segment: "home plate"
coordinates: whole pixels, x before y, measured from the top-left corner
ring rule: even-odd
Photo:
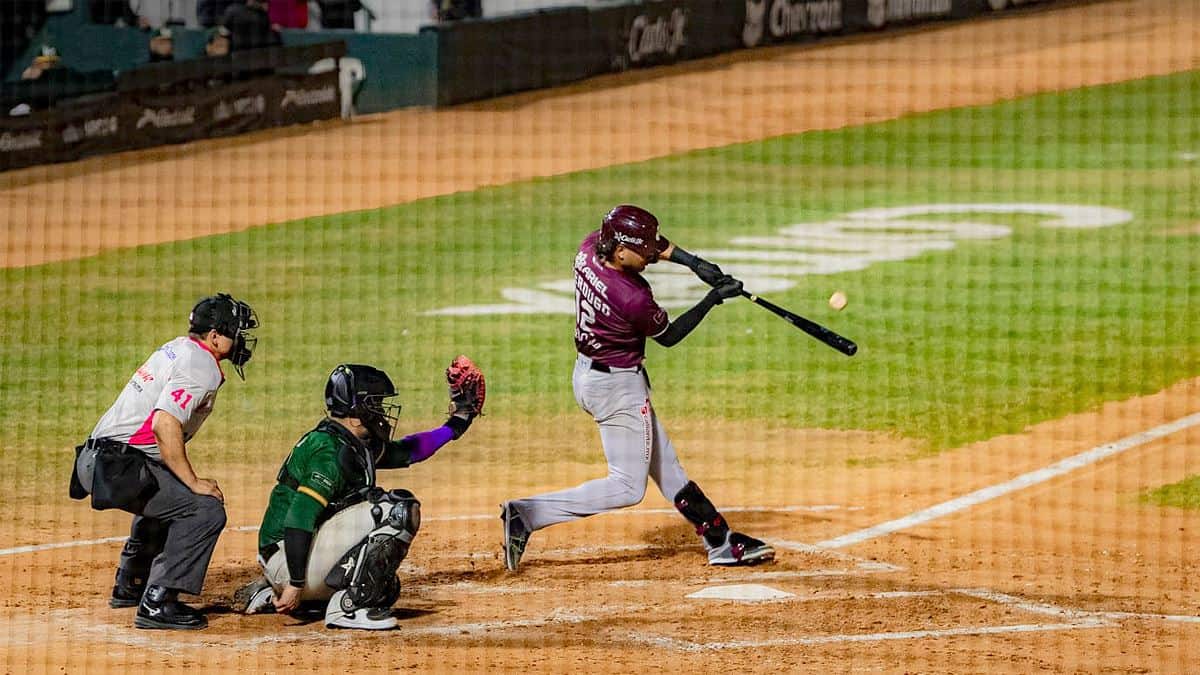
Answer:
[[[709,587],[685,596],[694,599],[714,599],[743,601],[750,602],[776,600],[794,597],[794,594],[759,584],[740,584]]]

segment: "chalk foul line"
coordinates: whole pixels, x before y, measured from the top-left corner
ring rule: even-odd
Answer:
[[[903,517],[817,543],[817,547],[835,549],[854,545],[889,534],[914,527],[1063,475],[1152,441],[1200,424],[1200,413],[1195,413],[1174,421],[1083,452],[1038,470],[1032,471],[1002,483],[990,486],[913,513]]]
[[[1088,619],[1062,623],[956,627],[952,628],[859,634],[843,634],[774,638],[759,640],[739,640],[715,642],[696,642],[663,636],[632,634],[627,637],[630,641],[685,652],[695,652],[797,646],[809,646],[842,643],[859,643],[901,640],[912,640],[951,637],[1071,630],[1112,627],[1103,619]]]

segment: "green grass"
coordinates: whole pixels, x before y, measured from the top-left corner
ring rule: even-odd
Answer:
[[[1148,491],[1140,495],[1140,501],[1161,506],[1175,507],[1189,509],[1200,509],[1200,475],[1196,475],[1179,482]]]
[[[657,406],[669,420],[713,417],[810,427],[876,430],[912,437],[932,452],[1005,433],[1113,400],[1152,392],[1200,373],[1200,236],[1164,236],[1172,228],[1200,221],[1200,170],[1178,153],[1200,151],[1200,74],[1194,72],[981,107],[940,112],[859,128],[812,133],[431,199],[395,207],[266,226],[241,233],[106,253],[86,260],[0,271],[0,446],[17,475],[34,476],[45,468],[44,452],[82,439],[137,365],[155,346],[182,332],[189,307],[200,295],[224,289],[253,303],[263,323],[259,350],[248,369],[249,381],[228,383],[202,439],[234,458],[240,440],[261,440],[285,448],[320,414],[323,378],[340,361],[366,361],[387,369],[399,383],[410,423],[437,420],[446,398],[440,372],[458,352],[471,354],[488,372],[491,415],[528,420],[530,432],[562,415],[577,415],[568,380],[573,352],[571,316],[430,317],[422,313],[439,307],[503,302],[499,290],[568,278],[575,246],[609,206],[639,202],[659,215],[667,234],[686,248],[720,248],[733,236],[773,234],[788,223],[821,221],[859,208],[942,202],[1049,202],[1126,208],[1136,214],[1132,224],[1097,230],[1047,230],[1026,217],[973,217],[1012,226],[1014,235],[837,275],[799,277],[793,289],[769,297],[859,341],[862,351],[849,360],[746,302],[727,303],[670,354],[655,345],[649,352]],[[848,292],[852,305],[838,315],[823,302],[838,287]]]

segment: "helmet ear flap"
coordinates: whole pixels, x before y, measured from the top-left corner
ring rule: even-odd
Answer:
[[[330,375],[325,390],[325,404],[328,411],[335,417],[349,417],[356,406],[355,386],[353,369],[344,364],[336,366]]]

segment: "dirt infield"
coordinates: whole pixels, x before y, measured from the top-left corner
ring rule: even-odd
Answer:
[[[638,509],[553,528],[535,535],[520,575],[503,571],[495,503],[596,476],[597,462],[509,463],[505,457],[551,457],[564,447],[595,446],[594,426],[580,414],[529,437],[527,431],[490,418],[471,431],[471,444],[489,452],[454,471],[420,465],[403,478],[425,505],[425,524],[402,571],[401,630],[384,634],[340,633],[283,616],[239,617],[226,609],[232,589],[254,575],[254,531],[265,502],[260,467],[213,466],[228,497],[230,530],[221,537],[202,603],[212,606],[210,629],[190,635],[134,631],[131,610],[108,610],[104,600],[127,519],[37,492],[0,526],[7,548],[0,550],[0,662],[7,672],[115,672],[188,668],[197,672],[574,671],[939,672],[1187,672],[1200,662],[1199,514],[1138,504],[1137,493],[1200,472],[1200,401],[1200,380],[919,460],[904,440],[866,433],[750,427],[728,422],[670,419],[670,428],[689,470],[726,509],[734,525],[777,543],[779,561],[746,571],[709,569],[694,534],[653,490]],[[308,129],[281,131],[0,174],[1,265],[20,266],[92,254],[102,249],[205,235],[311,215],[380,206],[427,196],[815,128],[830,128],[928,110],[1197,67],[1200,6],[1188,0],[1105,3],[824,47],[764,50],[442,111],[405,111]],[[954,502],[922,523],[866,530],[1080,456],[1079,467],[986,500]],[[760,585],[791,596],[756,602],[687,597],[709,588]],[[246,447],[247,457],[276,457],[279,448]],[[1138,436],[1183,419],[1160,438]],[[1114,454],[1088,463],[1093,448]]]
[[[1137,493],[1199,470],[1200,380],[1192,380],[1155,395],[1118,403],[930,458],[896,463],[906,449],[894,439],[857,433],[741,428],[727,423],[673,424],[690,470],[725,504],[731,522],[777,543],[779,561],[759,568],[726,570],[707,568],[694,534],[655,493],[640,508],[541,531],[532,541],[521,574],[509,575],[498,555],[500,527],[491,506],[518,491],[539,490],[593,477],[595,466],[569,463],[540,471],[519,470],[505,463],[515,432],[496,419],[480,425],[471,441],[499,459],[465,470],[413,469],[403,478],[426,504],[424,528],[402,570],[401,630],[383,635],[348,634],[278,616],[240,617],[225,610],[230,592],[255,573],[253,525],[263,505],[261,485],[249,480],[227,486],[231,528],[221,539],[202,601],[212,605],[211,628],[198,634],[163,634],[133,630],[130,610],[109,610],[103,602],[119,543],[82,541],[123,530],[125,517],[60,504],[18,515],[18,542],[66,542],[70,547],[0,555],[0,577],[11,581],[0,614],[0,660],[12,671],[114,672],[132,667],[315,672],[336,668],[445,670],[632,671],[669,665],[689,672],[737,663],[757,672],[1185,672],[1200,659],[1200,590],[1194,581],[1199,515],[1137,504]],[[851,546],[820,549],[810,545],[939,504],[1190,415],[1192,425],[1037,485]],[[530,442],[533,456],[593,440],[583,415]],[[688,597],[693,593],[737,584],[761,585],[792,596],[760,603]],[[723,449],[742,447],[734,468]],[[238,466],[225,466],[221,475],[239,475]]]

